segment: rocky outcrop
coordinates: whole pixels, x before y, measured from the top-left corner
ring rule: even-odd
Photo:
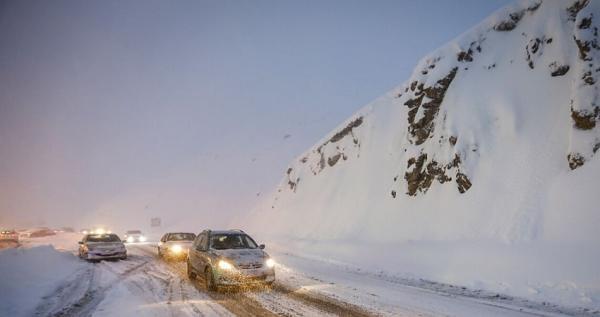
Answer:
[[[410,89],[414,94],[412,99],[408,100],[403,104],[409,108],[408,115],[408,130],[411,136],[411,140],[414,144],[419,145],[425,142],[434,130],[434,120],[438,113],[446,92],[456,74],[459,68],[455,67],[443,78],[437,81],[435,85],[426,88],[423,83],[412,82]],[[422,115],[418,118],[417,114],[421,111]]]

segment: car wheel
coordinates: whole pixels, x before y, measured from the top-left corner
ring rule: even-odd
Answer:
[[[196,277],[196,275],[192,270],[191,266],[189,262],[187,262],[187,273],[188,277],[190,280],[194,280]]]
[[[216,291],[217,289],[217,285],[215,284],[214,277],[213,273],[211,268],[207,268],[205,271],[205,285],[207,290],[210,291]]]
[[[120,260],[126,260],[127,259],[127,255],[125,255],[121,257]]]

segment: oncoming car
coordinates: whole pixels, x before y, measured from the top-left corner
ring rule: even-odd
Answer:
[[[19,241],[19,234],[14,230],[1,230],[0,233],[0,241],[11,242],[18,243]]]
[[[174,232],[174,233],[165,233],[158,244],[158,256],[161,257],[166,258],[185,259],[186,258],[191,245],[195,238],[195,234],[193,233]]]
[[[147,238],[144,236],[140,230],[127,230],[124,236],[125,240],[124,241],[128,243],[141,242],[146,242]]]
[[[79,257],[86,260],[90,261],[108,259],[121,259],[123,260],[127,258],[127,251],[123,243],[116,234],[88,234],[83,237],[82,241],[79,241]]]
[[[207,289],[211,291],[218,290],[218,286],[239,286],[247,284],[260,283],[271,285],[275,280],[275,263],[264,250],[264,245],[257,245],[253,239],[241,230],[235,230],[217,231],[205,230],[196,237],[189,251],[187,262],[187,273],[189,278],[193,279],[199,276],[203,278]]]

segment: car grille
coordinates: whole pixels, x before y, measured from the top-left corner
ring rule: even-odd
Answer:
[[[237,266],[241,269],[255,269],[260,268],[264,265],[261,263],[252,263],[250,264],[242,264]]]

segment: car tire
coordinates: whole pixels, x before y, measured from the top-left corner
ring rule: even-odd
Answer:
[[[126,260],[127,259],[127,255],[125,255],[121,257],[120,260]]]
[[[187,275],[190,280],[192,280],[196,279],[196,273],[194,273],[188,260],[187,265]]]
[[[207,268],[205,271],[205,277],[204,275],[205,282],[205,286],[208,291],[217,291],[217,286],[215,282],[213,273],[211,268]]]

